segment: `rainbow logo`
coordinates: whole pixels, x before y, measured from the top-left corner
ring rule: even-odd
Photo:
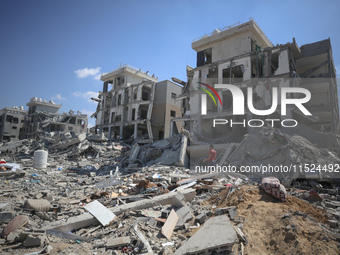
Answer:
[[[207,84],[200,82],[196,82],[198,83],[205,86],[210,89],[210,90],[214,92],[214,93],[217,97],[222,107],[222,102],[220,97],[215,89],[211,86]],[[200,89],[207,93],[213,100],[215,104],[216,107],[217,105],[217,104],[215,99],[211,92],[206,89],[202,88],[198,88]]]

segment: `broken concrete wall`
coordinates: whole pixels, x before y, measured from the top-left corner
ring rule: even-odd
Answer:
[[[310,141],[313,144],[318,147],[331,149],[340,147],[339,146],[339,142],[338,137],[333,134],[329,133],[322,133],[303,125],[297,125],[297,126],[293,128],[289,128],[281,127],[280,129],[283,133],[291,135],[298,135],[303,137]]]
[[[280,133],[278,130],[271,128],[264,128],[262,129],[251,129],[251,131],[243,140],[231,155],[227,159],[228,164],[238,166],[249,166],[254,168],[252,169],[263,169],[262,166],[273,166],[286,167],[286,171],[250,171],[249,173],[256,176],[273,175],[279,178],[296,179],[299,175],[305,178],[305,172],[309,173],[310,172],[309,168],[310,164],[320,165],[324,166],[338,162],[339,158],[331,152],[326,149],[319,148],[312,144],[306,139],[297,135],[291,136]],[[336,178],[336,172],[329,170],[331,171],[323,171],[322,174],[323,178]],[[321,177],[320,174],[312,178],[317,178]]]
[[[0,142],[3,141],[12,141],[16,140],[23,139],[25,135],[24,132],[24,121],[26,114],[27,116],[27,111],[23,110],[23,109],[22,105],[19,109],[19,107],[7,107],[0,110]]]

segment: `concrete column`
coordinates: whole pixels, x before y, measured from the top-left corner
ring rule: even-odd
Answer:
[[[223,68],[220,64],[218,67],[218,84],[223,84]]]
[[[138,125],[136,122],[134,125],[134,139],[138,138],[137,137],[138,131]]]
[[[123,138],[123,125],[120,125],[120,137]]]
[[[109,139],[112,138],[111,135],[111,131],[112,127],[110,125],[108,128],[108,137]]]
[[[218,94],[220,97],[223,105],[223,96],[222,93],[223,95],[222,91],[218,91]],[[220,102],[217,102],[218,110],[218,112],[221,112],[222,110],[222,105],[220,104],[218,103]]]
[[[201,114],[198,114],[197,123],[197,127],[196,125],[198,133],[201,134],[201,126],[202,118]],[[202,82],[202,70],[199,70],[199,74],[198,81],[201,82]],[[201,96],[199,96],[199,109],[203,108],[202,107],[202,103]],[[202,87],[201,85],[198,86]]]

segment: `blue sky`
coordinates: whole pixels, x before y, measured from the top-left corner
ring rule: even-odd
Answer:
[[[211,32],[217,28],[222,28],[240,21],[246,22],[253,17],[274,45],[291,42],[294,36],[299,46],[329,38],[331,38],[334,62],[340,73],[340,1],[265,1],[210,1],[204,0],[158,1],[56,0],[0,0],[0,78],[1,94],[0,109],[9,106],[23,106],[27,109],[26,103],[34,96],[49,100],[53,100],[58,104],[62,104],[61,113],[72,110],[90,114],[95,111],[97,105],[88,98],[97,95],[102,88],[102,82],[98,80],[99,74],[108,72],[122,64],[128,64],[158,76],[160,81],[174,76],[186,81],[186,65],[196,66],[196,53],[191,48],[192,40]],[[94,119],[88,121],[93,124]]]

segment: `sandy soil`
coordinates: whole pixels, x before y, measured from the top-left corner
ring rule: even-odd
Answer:
[[[227,200],[228,189],[223,190],[209,199],[209,204],[215,204],[218,208],[222,207],[233,206],[237,206],[237,216],[243,218],[243,231],[249,242],[244,248],[245,254],[253,255],[256,254],[295,254],[317,255],[324,254],[340,254],[338,245],[339,243],[335,241],[334,236],[324,231],[319,225],[319,223],[325,223],[327,219],[326,212],[305,201],[288,195],[287,201],[283,202],[267,194],[258,186],[252,186],[239,187]]]

